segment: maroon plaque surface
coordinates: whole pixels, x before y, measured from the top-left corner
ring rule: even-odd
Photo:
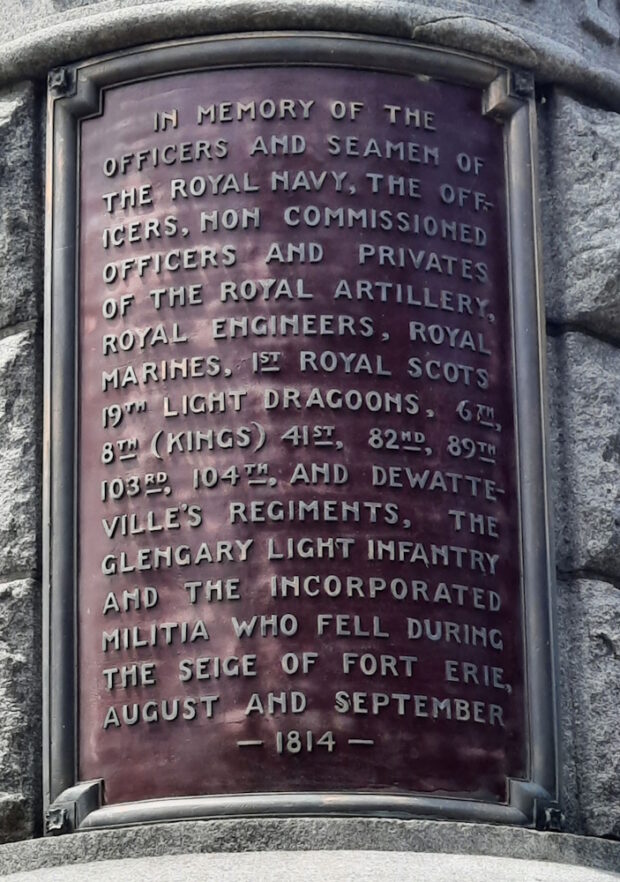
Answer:
[[[78,656],[79,662],[79,779],[103,778],[108,803],[168,796],[296,791],[418,793],[507,802],[507,780],[526,774],[522,609],[502,126],[480,115],[480,90],[401,75],[322,68],[261,68],[175,75],[108,89],[100,116],[82,122],[80,143]]]

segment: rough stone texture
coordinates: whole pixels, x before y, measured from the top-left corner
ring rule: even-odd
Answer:
[[[577,814],[576,820],[580,829],[590,835],[620,837],[620,736],[617,699],[620,694],[620,590],[608,583],[584,579],[559,583],[559,637],[561,684],[564,729],[570,731],[570,768],[567,782],[575,795],[574,803],[568,809]]]
[[[40,691],[41,673],[40,662],[41,620],[40,584],[30,579],[0,583],[0,843],[33,835],[39,827],[40,804],[41,748],[41,696]]]
[[[33,84],[25,83],[0,92],[0,510],[2,514],[0,521],[0,843],[31,836],[41,829],[41,589],[38,581],[41,509],[41,396],[40,392],[41,356],[36,330],[42,307],[41,261],[43,217],[38,140],[38,112]]]
[[[0,521],[0,580],[37,573],[39,560],[40,514],[40,463],[41,429],[40,400],[38,379],[40,372],[40,353],[36,344],[36,334],[31,327],[0,339],[0,510],[2,514]]]
[[[110,879],[146,882],[156,879],[160,882],[251,882],[268,879],[272,882],[288,882],[293,879],[309,882],[356,882],[381,878],[396,882],[408,880],[425,880],[433,882],[473,882],[482,879],[492,879],[496,882],[612,882],[619,878],[617,874],[563,865],[512,859],[452,855],[410,854],[383,852],[336,851],[329,853],[257,852],[241,854],[214,854],[170,856],[107,861],[99,864],[80,864],[62,869],[62,882],[81,882],[86,878],[92,882],[106,882]],[[0,877],[8,882],[54,882],[60,878],[57,869],[42,869]]]
[[[3,0],[5,39],[0,45],[0,70],[6,78],[44,74],[48,68],[87,56],[161,39],[242,31],[292,29],[336,30],[407,38],[489,55],[516,65],[530,64],[542,81],[563,83],[597,98],[603,105],[620,107],[620,69],[616,39],[586,23],[588,3],[593,9],[597,0],[549,0],[543,4],[525,0],[411,0],[303,0],[209,0],[99,0]],[[596,17],[604,16],[612,34],[618,25],[620,13],[613,4],[607,12],[596,10]]]
[[[439,854],[444,862],[447,855],[481,855],[562,864],[569,874],[571,865],[616,871],[620,870],[620,843],[595,838],[488,825],[426,820],[320,818],[256,819],[237,818],[227,820],[191,821],[80,833],[0,846],[0,873],[24,872],[46,867],[64,867],[55,878],[65,880],[66,866],[129,858],[212,853],[283,852],[315,852],[331,852],[344,850]],[[355,880],[385,878],[385,873],[365,874],[359,869]],[[476,881],[495,878],[485,872],[472,876]],[[423,872],[418,875],[404,875],[404,879],[427,879]],[[135,879],[130,872],[118,878]],[[271,872],[257,877],[271,880]],[[91,866],[82,878],[90,878]],[[159,878],[157,871],[151,878]]]
[[[0,535],[0,841],[5,842],[31,836],[39,830],[41,810],[41,592],[39,583],[28,577],[38,572],[40,532],[40,463],[41,429],[39,374],[40,353],[36,342],[35,321],[29,325],[20,324],[17,332],[0,337]]]
[[[620,115],[589,107],[558,93],[541,110],[544,151],[541,157],[546,308],[552,337],[549,341],[550,445],[559,603],[558,622],[564,808],[568,830],[594,835],[620,837],[620,747],[617,697],[620,692],[620,633],[618,629],[620,566],[620,350],[614,341],[620,341],[620,228],[614,207],[620,203]]]
[[[545,295],[548,319],[559,323],[577,323],[587,329],[620,339],[620,215],[609,207],[620,205],[620,114],[586,106],[559,92],[541,108],[540,115],[544,134],[545,154],[541,166],[542,175],[544,252],[548,260],[545,281]]]
[[[613,581],[620,577],[620,426],[618,420],[620,400],[620,349],[581,333],[567,333],[549,342],[549,367],[553,493],[557,565],[559,571],[598,574]]]
[[[0,92],[0,331],[5,327],[29,320],[40,314],[42,306],[42,288],[39,269],[43,222],[39,181],[39,160],[36,149],[34,92],[32,84],[22,84],[12,89]]]

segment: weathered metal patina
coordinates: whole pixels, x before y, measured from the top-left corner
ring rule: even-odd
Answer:
[[[65,705],[76,699],[76,739],[51,766],[52,800],[73,783],[103,780],[106,804],[70,827],[241,810],[433,813],[531,823],[553,802],[553,708],[536,717],[549,681],[539,652],[549,653],[544,506],[533,223],[528,81],[486,63],[382,41],[292,36],[273,41],[274,61],[261,39],[186,44],[186,64],[175,70],[179,46],[153,51],[141,65],[130,55],[77,69],[77,94],[52,100],[72,139],[78,177],[75,294],[76,411],[64,412],[64,446],[76,426],[75,568],[64,612],[76,622],[75,680]],[[66,258],[51,266],[54,299],[73,271]],[[60,651],[52,613],[52,664],[67,665],[67,645]],[[79,98],[81,76],[96,97],[90,111]],[[53,235],[71,237],[70,225],[58,234],[64,203],[57,205]],[[518,418],[522,404],[533,417],[527,427]],[[65,344],[74,335],[64,319]]]

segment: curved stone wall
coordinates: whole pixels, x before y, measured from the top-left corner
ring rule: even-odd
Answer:
[[[44,209],[45,78],[50,67],[135,44],[197,34],[284,29],[341,30],[392,36],[485,54],[534,70],[539,86],[539,149],[542,245],[548,336],[549,439],[556,545],[562,756],[566,833],[620,839],[620,713],[618,706],[620,659],[620,435],[618,427],[620,376],[620,61],[619,49],[620,7],[614,0],[491,0],[452,2],[290,0],[177,0],[135,3],[124,0],[5,0],[2,7],[4,34],[0,54],[0,512],[0,840],[25,839],[41,833],[41,552],[40,548],[42,419],[42,320]],[[596,865],[612,868],[620,847],[608,844]],[[516,837],[506,838],[506,854],[522,855]],[[432,847],[445,850],[457,826],[445,824],[445,843]]]
[[[3,5],[5,39],[0,50],[0,68],[9,78],[39,75],[55,65],[141,43],[187,36],[260,30],[306,29],[355,32],[397,37],[485,54],[534,70],[541,82],[561,83],[588,94],[605,105],[620,107],[620,64],[618,58],[620,14],[613,0],[557,0],[543,3],[538,0],[442,0],[438,3],[403,0],[375,3],[370,0],[304,0],[303,4],[290,0],[178,0],[137,2],[120,0],[31,0],[8,0]]]

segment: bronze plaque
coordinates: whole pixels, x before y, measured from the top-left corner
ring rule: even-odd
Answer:
[[[482,114],[480,88],[380,71],[294,66],[187,72],[107,88],[100,115],[82,121],[79,148],[78,379],[78,779],[103,778],[107,803],[196,795],[326,791],[447,796],[506,804],[509,780],[527,775],[523,631],[504,145],[504,126]]]

